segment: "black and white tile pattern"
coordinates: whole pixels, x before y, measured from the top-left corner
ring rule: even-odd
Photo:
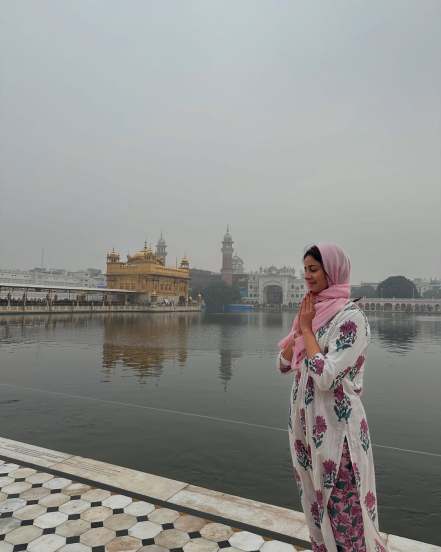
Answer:
[[[301,549],[283,542],[265,539],[260,535],[153,504],[148,502],[135,500],[123,494],[113,494],[109,491],[33,469],[0,460],[0,552],[131,552],[214,552],[225,549],[225,552],[295,552]]]

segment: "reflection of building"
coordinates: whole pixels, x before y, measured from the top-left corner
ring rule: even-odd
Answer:
[[[191,314],[182,315],[175,313],[171,314],[157,314],[153,317],[123,316],[112,316],[104,318],[104,337],[102,366],[107,379],[111,380],[117,370],[123,371],[129,369],[136,374],[140,381],[153,377],[158,378],[162,373],[164,363],[177,361],[180,366],[185,366],[187,359],[187,342],[189,330],[194,318]]]
[[[415,342],[418,338],[419,320],[415,317],[382,317],[370,317],[369,321],[373,338],[378,337],[380,341],[387,349],[400,354],[404,354],[413,348]]]
[[[224,390],[225,392],[227,390],[228,382],[232,379],[235,362],[242,357],[242,350],[243,346],[242,342],[243,336],[243,329],[247,326],[248,322],[245,318],[227,322],[222,319],[220,326],[220,332],[219,353],[220,357],[219,376],[220,380],[223,382]]]
[[[133,255],[127,255],[127,262],[120,261],[120,255],[113,250],[107,257],[107,284],[109,288],[132,290],[143,293],[148,300],[153,302],[164,300],[174,301],[176,304],[184,302],[188,299],[189,283],[189,261],[185,256],[182,260],[179,268],[165,267],[166,251],[166,244],[161,235],[155,253],[145,244],[144,248]]]
[[[274,266],[265,269],[261,267],[258,272],[251,272],[248,277],[248,294],[247,301],[262,305],[269,305],[267,304],[291,306],[298,304],[304,296],[306,290],[304,280],[296,276],[294,268],[288,267],[283,267],[279,269]]]

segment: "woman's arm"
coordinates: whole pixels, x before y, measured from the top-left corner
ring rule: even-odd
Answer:
[[[328,350],[325,354],[320,351],[308,353],[306,361],[308,372],[313,378],[316,385],[322,390],[334,390],[348,374],[355,375],[361,368],[365,360],[365,352],[368,342],[366,323],[363,313],[357,310],[346,311],[334,327],[328,340]]]
[[[299,324],[304,340],[307,357],[310,358],[321,351],[312,328],[312,321],[315,315],[314,299],[311,293],[308,293],[304,298],[301,305],[299,316]]]
[[[333,329],[329,339],[328,351],[323,355],[312,329],[312,320],[315,314],[313,298],[309,293],[303,301],[299,318],[299,322],[304,339],[306,352],[305,362],[309,373],[320,390],[332,390],[339,384],[348,373],[354,374],[360,369],[365,360],[363,354],[368,342],[366,322],[364,314],[358,309],[347,311]]]
[[[293,371],[291,365],[293,354],[293,341],[288,344],[285,348],[278,353],[276,361],[276,365],[280,372],[286,374]]]
[[[289,363],[291,363],[293,355],[293,343],[286,347],[280,352],[281,356],[285,361],[289,361]]]
[[[308,330],[307,332],[303,332],[303,335],[306,352],[308,358],[312,357],[316,354],[321,352],[320,348],[314,334],[312,330]]]

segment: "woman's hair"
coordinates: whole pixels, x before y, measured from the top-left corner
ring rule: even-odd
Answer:
[[[319,249],[316,245],[314,245],[309,248],[305,253],[303,257],[303,261],[307,256],[309,256],[313,257],[316,261],[320,263],[323,269],[324,269],[323,261],[321,253]]]

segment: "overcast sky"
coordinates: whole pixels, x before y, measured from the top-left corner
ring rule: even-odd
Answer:
[[[437,0],[330,0],[326,1],[266,0],[129,0],[26,1],[2,0],[0,15],[1,90],[0,95],[0,268],[29,268],[40,265],[43,247],[46,266],[74,269],[93,267],[105,269],[105,253],[113,247],[125,255],[143,247],[144,239],[155,244],[162,229],[169,247],[169,264],[187,254],[193,267],[220,270],[220,246],[228,222],[231,226],[236,251],[244,260],[246,270],[272,264],[300,266],[304,245],[320,240],[337,242],[351,254],[354,282],[379,280],[393,273],[412,277],[441,276],[441,70],[441,2]]]

